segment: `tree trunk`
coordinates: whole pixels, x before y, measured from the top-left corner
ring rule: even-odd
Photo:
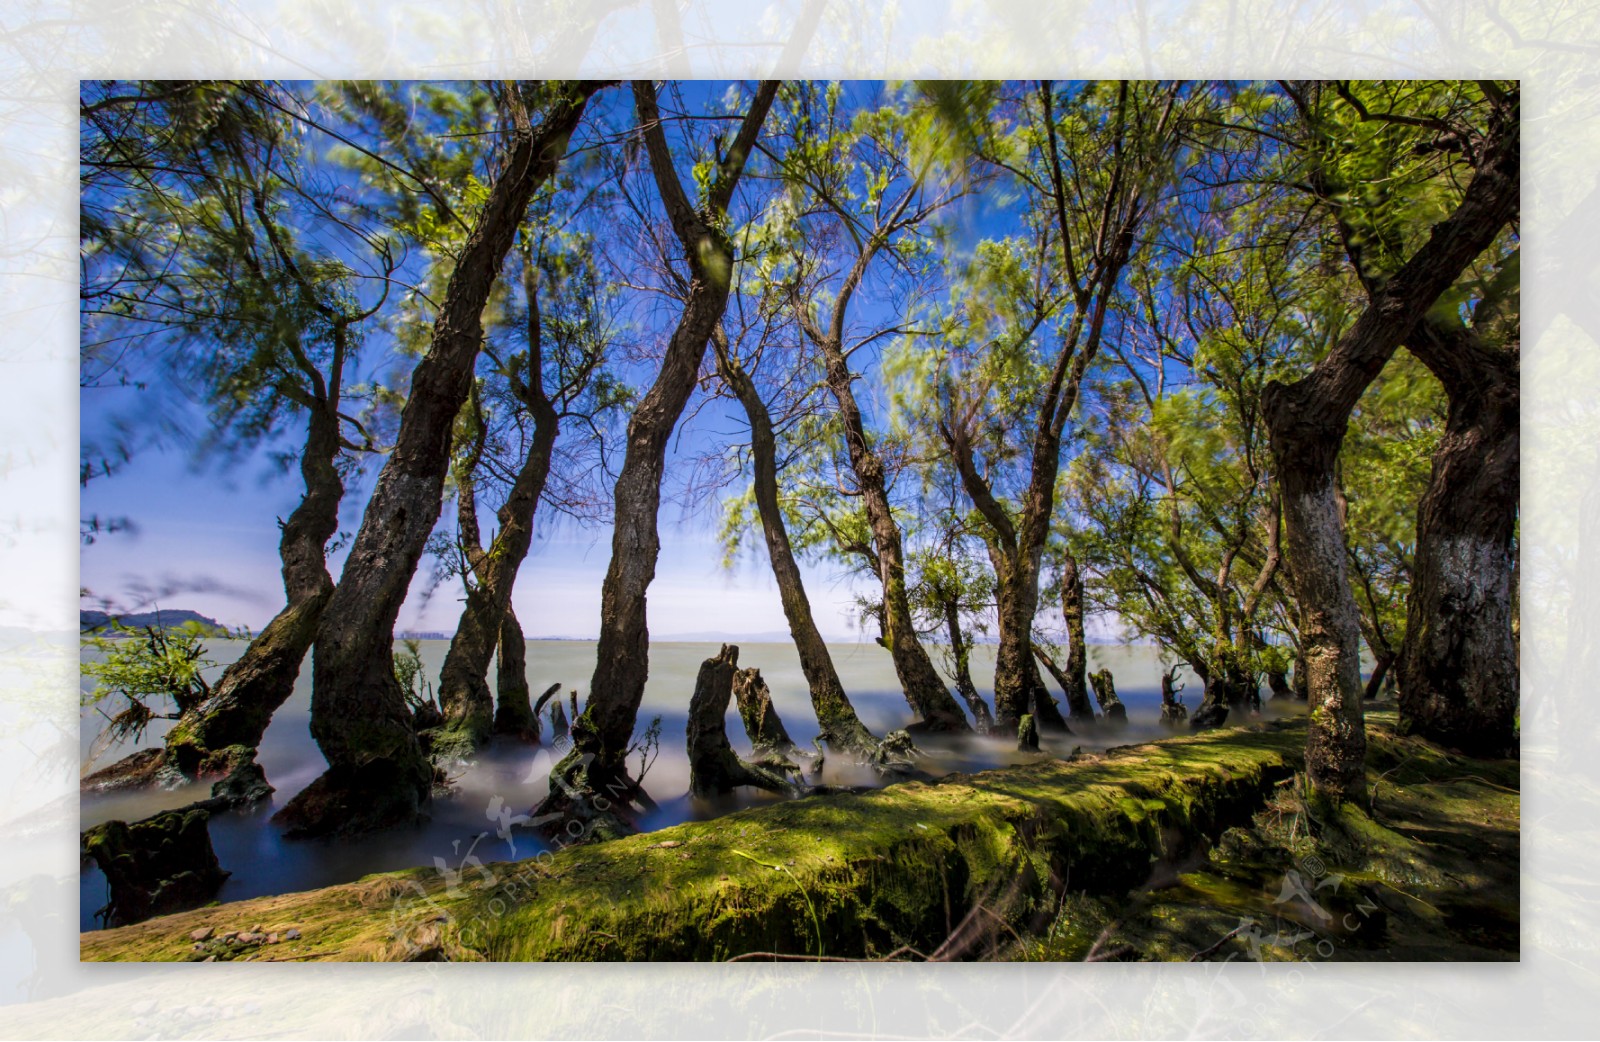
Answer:
[[[1372,286],[1370,303],[1345,335],[1306,377],[1292,384],[1270,383],[1262,401],[1283,500],[1288,558],[1299,609],[1301,649],[1307,670],[1311,708],[1307,745],[1307,773],[1321,798],[1366,803],[1359,618],[1346,575],[1346,553],[1333,470],[1351,410],[1399,345],[1441,296],[1494,240],[1517,206],[1519,187],[1519,126],[1513,104],[1509,114],[1497,115],[1482,148],[1478,168],[1454,212],[1434,226],[1427,242],[1381,285]]]
[[[1045,685],[1039,670],[1039,663],[1031,653],[1023,673],[1029,685],[1029,705],[1030,713],[1035,716],[1037,724],[1041,730],[1058,734],[1068,734],[1072,733],[1056,702]]]
[[[690,767],[690,793],[701,798],[725,794],[740,786],[751,786],[794,795],[799,787],[781,771],[742,761],[736,756],[726,736],[725,719],[737,670],[738,647],[724,644],[719,654],[704,661],[699,671],[690,704],[687,731],[687,748]]]
[[[966,702],[976,722],[976,730],[981,734],[989,734],[994,728],[994,722],[987,705],[977,690],[970,673],[970,648],[961,629],[959,607],[955,599],[945,601],[944,611],[948,637],[955,667],[957,691]]]
[[[777,89],[776,81],[763,81],[709,192],[709,211],[695,210],[682,189],[662,127],[651,83],[635,83],[634,91],[651,170],[677,237],[684,248],[690,288],[679,322],[667,345],[656,380],[639,401],[629,422],[623,465],[615,486],[612,554],[603,586],[597,660],[586,711],[573,722],[573,748],[552,773],[556,780],[540,812],[580,821],[589,813],[583,805],[599,793],[606,800],[631,798],[637,787],[627,777],[625,760],[648,674],[647,592],[654,576],[660,548],[658,526],[661,482],[669,438],[695,385],[705,350],[726,309],[734,255],[725,231],[726,209]]]
[[[536,513],[549,472],[559,426],[554,410],[547,405],[536,411],[534,434],[529,450],[497,515],[499,529],[477,567],[477,582],[468,590],[467,601],[442,668],[439,695],[448,726],[459,730],[476,744],[486,740],[494,726],[495,706],[486,680],[490,662],[502,634],[518,572],[531,544]]]
[[[852,386],[853,378],[840,345],[830,336],[823,338],[827,384],[840,410],[849,460],[866,508],[883,594],[885,630],[883,642],[888,647],[906,699],[928,730],[969,731],[969,724],[916,636],[907,590],[901,533],[890,509],[883,459],[871,448]]]
[[[1376,699],[1395,661],[1395,656],[1387,655],[1377,658],[1373,672],[1369,677],[1364,690],[1363,697],[1364,701],[1371,701]]]
[[[509,735],[531,744],[539,744],[541,737],[540,719],[533,709],[526,668],[526,640],[512,606],[508,602],[502,622],[497,655],[497,702],[493,729],[495,734]]]
[[[776,440],[768,410],[749,375],[718,343],[719,370],[745,410],[750,425],[754,492],[768,556],[788,626],[797,650],[823,740],[834,752],[858,758],[869,758],[879,744],[860,721],[840,681],[825,642],[817,628],[782,516],[777,477]]]
[[[1100,704],[1101,711],[1108,721],[1126,722],[1126,709],[1115,691],[1113,676],[1107,668],[1089,675],[1096,700]]]
[[[454,420],[468,394],[483,334],[482,314],[533,193],[552,175],[597,83],[582,82],[552,105],[538,130],[531,127],[517,97],[510,98],[517,117],[510,150],[451,272],[427,352],[415,369],[394,448],[379,475],[339,583],[323,613],[313,657],[312,732],[329,764],[330,771],[281,811],[279,817],[301,832],[356,831],[414,819],[429,793],[433,771],[420,750],[392,665],[393,628],[427,539],[439,515]]]
[[[334,461],[339,451],[337,404],[329,403],[311,409],[300,469],[307,493],[282,526],[280,544],[281,569],[287,604],[213,686],[210,696],[183,717],[165,737],[167,760],[186,774],[194,774],[206,758],[234,744],[256,750],[274,713],[291,694],[304,657],[315,637],[320,617],[335,585],[326,568],[325,547],[337,530],[339,506],[344,489]]]
[[[1039,562],[1037,553],[1012,553],[991,544],[991,557],[996,573],[996,609],[998,644],[996,652],[994,691],[997,726],[1009,730],[1023,714],[1032,712],[1031,704],[1037,699],[1036,668],[1030,652],[1032,624],[1038,607]],[[1046,721],[1044,717],[1036,715],[1036,722],[1042,729]]]
[[[1516,350],[1493,349],[1463,329],[1450,337],[1424,333],[1413,350],[1445,384],[1450,405],[1445,434],[1434,454],[1431,481],[1418,509],[1416,553],[1400,665],[1400,714],[1408,731],[1473,755],[1501,756],[1516,746],[1519,670],[1513,627],[1514,541],[1519,495],[1519,357]]]
[[[1072,680],[1067,673],[1063,671],[1053,658],[1036,643],[1032,642],[1030,646],[1033,656],[1051,675],[1064,690],[1070,690]],[[1072,707],[1069,699],[1069,708],[1072,713],[1072,722],[1081,725],[1093,724],[1095,719],[1092,706],[1088,704],[1088,695],[1085,691],[1082,696],[1085,704],[1083,707]],[[1065,733],[1072,733],[1070,727],[1065,719],[1061,719],[1058,727]],[[1049,705],[1059,719],[1059,710],[1055,710],[1053,700]]]
[[[1082,578],[1076,558],[1069,553],[1064,553],[1061,595],[1063,617],[1066,625],[1068,640],[1068,652],[1063,685],[1071,719],[1093,722],[1094,714],[1086,684],[1087,664]]]
[[[801,754],[784,726],[772,700],[770,690],[756,668],[736,670],[732,683],[732,693],[738,709],[744,729],[752,744],[752,752],[757,762],[773,768],[783,763],[794,767],[792,758]]]

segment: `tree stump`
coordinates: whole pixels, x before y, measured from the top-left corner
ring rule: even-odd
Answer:
[[[1275,701],[1292,699],[1294,694],[1288,682],[1286,669],[1267,670],[1267,681],[1270,692],[1270,700]]]
[[[110,821],[86,831],[81,839],[83,852],[95,861],[108,880],[110,901],[99,913],[110,927],[130,924],[159,915],[195,908],[212,900],[230,873],[221,869],[209,838],[207,811],[196,808],[165,812],[134,822]]]
[[[803,788],[782,771],[740,760],[729,743],[725,728],[725,718],[732,695],[737,666],[738,647],[724,644],[718,655],[704,661],[700,668],[690,706],[687,730],[687,747],[690,764],[690,789],[692,796],[703,797],[725,794],[740,786],[752,786],[797,796]]]
[[[1100,706],[1102,714],[1109,722],[1126,722],[1127,717],[1125,705],[1121,701],[1116,692],[1112,675],[1107,668],[1088,675],[1096,699]]]
[[[1030,714],[1024,714],[1019,720],[1017,749],[1020,751],[1038,752],[1039,748],[1039,738],[1034,716]]]
[[[561,743],[570,735],[570,726],[561,700],[557,699],[552,702],[549,712],[553,742]]]
[[[772,701],[770,690],[758,668],[736,670],[732,682],[732,691],[745,731],[751,742],[755,762],[781,768],[796,769],[795,759],[812,755],[798,748],[786,730]]]
[[[1160,721],[1163,726],[1178,727],[1184,723],[1188,715],[1186,707],[1177,694],[1183,685],[1175,685],[1175,670],[1162,672],[1161,687],[1162,705]]]

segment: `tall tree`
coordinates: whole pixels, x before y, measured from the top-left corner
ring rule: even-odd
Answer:
[[[432,785],[432,771],[420,749],[392,667],[393,626],[440,508],[454,421],[469,392],[482,337],[482,314],[533,194],[555,171],[592,95],[604,84],[583,81],[550,83],[539,88],[543,120],[533,125],[524,86],[509,83],[500,91],[509,129],[502,162],[451,271],[427,353],[415,368],[393,451],[380,473],[339,582],[323,613],[313,656],[312,730],[330,769],[279,812],[278,819],[301,833],[356,831],[413,819]]]
[[[939,434],[986,529],[986,540],[995,570],[998,632],[995,689],[996,726],[1009,730],[1038,700],[1040,689],[1031,643],[1045,546],[1050,537],[1065,428],[1105,334],[1109,313],[1143,225],[1162,207],[1181,138],[1183,87],[1171,84],[1123,84],[1079,85],[1065,90],[1044,82],[1018,103],[1018,126],[1007,146],[994,148],[993,161],[1011,173],[1032,203],[1033,227],[1018,242],[989,244],[973,271],[994,286],[1005,286],[1017,296],[986,313],[967,294],[955,309],[952,349],[940,382]],[[1036,340],[1043,335],[1053,342],[1036,356]],[[1018,394],[1018,379],[1028,382],[1028,394]]]
[[[948,146],[928,109],[908,112],[891,105],[862,112],[849,121],[840,113],[838,88],[798,92],[787,126],[792,141],[781,157],[781,175],[805,197],[817,237],[832,236],[847,243],[839,272],[823,272],[814,247],[809,269],[811,285],[803,296],[796,280],[793,309],[802,330],[822,357],[825,385],[835,403],[846,460],[865,514],[872,564],[883,593],[881,643],[887,647],[908,703],[928,729],[964,731],[971,728],[918,638],[910,603],[903,536],[891,504],[889,472],[856,395],[852,357],[883,334],[849,337],[850,304],[880,257],[900,266],[922,246],[917,229],[970,189],[958,178],[942,189],[928,183]],[[825,286],[833,300],[819,309],[813,303]]]
[[[878,744],[860,720],[846,693],[815,620],[784,517],[779,484],[778,435],[768,404],[751,373],[775,352],[768,337],[758,337],[754,348],[742,354],[737,347],[742,338],[730,338],[719,329],[712,337],[720,375],[742,407],[750,427],[749,457],[752,476],[752,493],[768,557],[785,616],[806,679],[822,742],[841,754],[866,758]],[[791,407],[798,412],[812,404],[813,394],[801,393]]]
[[[466,601],[441,671],[439,697],[446,724],[470,744],[482,743],[496,727],[497,710],[486,679],[490,661],[502,638],[516,577],[532,543],[535,517],[547,484],[563,424],[576,416],[591,421],[621,401],[610,381],[596,378],[606,353],[602,290],[592,264],[583,258],[595,245],[584,239],[562,248],[551,229],[525,228],[520,271],[524,346],[502,358],[491,344],[503,399],[532,426],[531,433],[519,432],[520,459],[513,462],[511,480],[496,514],[499,528],[485,548],[477,520],[475,471],[484,464],[483,420],[480,409],[475,425],[478,432],[458,480],[458,510]],[[503,726],[519,730],[538,727],[526,699],[526,682],[520,702],[515,695],[515,675],[498,716]]]
[[[1400,705],[1403,724],[1412,732],[1475,755],[1502,755],[1515,747],[1519,691],[1519,665],[1515,633],[1515,543],[1519,488],[1520,343],[1516,254],[1500,264],[1474,305],[1470,325],[1457,315],[1429,314],[1406,340],[1406,345],[1444,385],[1449,405],[1445,428],[1434,456],[1431,480],[1418,508],[1415,559],[1400,667]]]
[[[1335,482],[1336,459],[1352,408],[1385,363],[1475,260],[1491,246],[1517,210],[1520,182],[1520,129],[1516,91],[1495,87],[1483,100],[1471,141],[1459,142],[1470,165],[1470,179],[1454,206],[1428,229],[1426,240],[1389,266],[1362,268],[1360,249],[1352,259],[1368,285],[1370,302],[1337,344],[1298,381],[1269,385],[1264,404],[1283,501],[1287,558],[1298,604],[1301,645],[1309,681],[1311,710],[1306,769],[1319,799],[1366,803],[1359,621],[1347,579],[1346,550]],[[1313,188],[1343,219],[1347,249],[1364,241],[1353,237],[1355,211],[1343,203],[1373,174],[1361,164],[1375,151],[1358,143],[1346,154],[1335,150],[1339,141],[1324,121],[1329,112],[1300,88],[1285,87],[1313,141],[1307,172]],[[1356,123],[1376,123],[1379,129],[1410,125],[1413,114],[1368,109],[1344,100]],[[1463,129],[1436,120],[1428,125],[1430,144]],[[1358,162],[1342,165],[1337,161],[1347,156]]]
[[[615,488],[612,554],[604,582],[596,666],[585,711],[572,725],[573,747],[552,772],[550,793],[539,812],[579,821],[607,812],[599,801],[624,802],[637,796],[637,784],[628,777],[625,761],[648,675],[647,591],[654,577],[659,551],[658,516],[668,441],[693,390],[707,345],[722,319],[730,291],[735,257],[728,210],[778,88],[777,81],[761,81],[728,149],[709,166],[700,197],[692,201],[683,186],[667,139],[653,83],[639,80],[633,90],[647,161],[668,219],[683,251],[688,285],[679,320],[667,344],[655,382],[640,399],[629,422],[624,460]]]
[[[113,370],[132,367],[126,340],[160,342],[144,355],[165,357],[155,366],[207,404],[219,435],[211,447],[237,452],[277,433],[296,412],[305,418],[298,467],[305,492],[281,526],[279,550],[286,605],[165,736],[166,764],[185,774],[205,773],[207,760],[231,745],[256,749],[272,717],[290,694],[334,584],[325,565],[325,545],[334,537],[350,454],[371,446],[359,421],[347,412],[346,388],[365,325],[383,306],[398,262],[389,240],[315,184],[308,167],[316,158],[300,141],[305,134],[326,141],[309,117],[305,99],[281,85],[220,82],[89,86],[84,97],[85,243],[84,279],[85,366],[91,380],[106,379],[104,341],[123,345]],[[364,279],[383,288],[364,294]]]

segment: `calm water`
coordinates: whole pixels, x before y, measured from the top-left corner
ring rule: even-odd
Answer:
[[[542,848],[528,830],[513,831],[509,842],[498,836],[502,812],[524,814],[547,794],[551,752],[497,739],[473,763],[459,767],[452,794],[432,801],[429,821],[348,840],[285,840],[269,821],[272,814],[326,768],[309,731],[309,661],[290,700],[277,712],[257,755],[276,791],[270,801],[250,810],[213,816],[209,827],[221,866],[232,872],[218,899],[228,901],[347,882],[373,872],[425,865],[459,868],[469,852],[486,862],[529,856]],[[652,645],[650,676],[640,713],[639,732],[658,714],[661,718],[661,747],[644,783],[660,807],[642,823],[650,830],[778,798],[746,789],[717,802],[689,798],[684,718],[700,662],[719,651],[713,643],[660,643]],[[1090,669],[1110,668],[1129,713],[1128,729],[1043,739],[1047,754],[1127,743],[1166,733],[1158,727],[1160,667],[1153,647],[1090,646]],[[889,654],[873,643],[831,646],[837,669],[863,722],[879,736],[913,718],[897,685]],[[806,748],[818,731],[797,656],[792,644],[741,644],[740,666],[761,668],[783,722],[797,743]],[[553,682],[585,693],[594,666],[595,643],[575,641],[529,641],[528,680],[535,697]],[[943,743],[923,737],[923,769],[934,775],[979,770],[1035,758],[1015,751],[1013,742],[970,739]],[[206,791],[194,786],[174,791],[86,795],[81,800],[81,828],[114,819],[132,820],[203,797]],[[96,929],[93,913],[107,900],[103,875],[93,866],[81,872],[80,928]],[[821,780],[835,784],[879,784],[876,774],[830,757]],[[972,666],[975,681],[992,705],[993,647],[974,650]],[[81,750],[87,772],[91,745],[104,720],[91,709],[81,720]],[[449,642],[423,641],[421,654],[436,678]],[[243,652],[244,641],[214,641],[209,656],[224,665]],[[731,704],[726,729],[735,747],[748,754],[748,742]],[[108,765],[139,746],[123,745],[98,756],[92,767]],[[152,725],[141,745],[158,746],[167,724]],[[1191,711],[1199,704],[1198,684],[1186,694]]]

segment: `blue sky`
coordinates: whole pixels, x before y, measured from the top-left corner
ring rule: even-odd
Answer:
[[[146,444],[111,476],[94,478],[82,490],[80,517],[130,518],[134,530],[101,536],[82,550],[81,585],[89,591],[83,606],[190,608],[229,624],[261,628],[281,606],[276,519],[289,515],[303,490],[296,470],[272,462],[272,452],[294,452],[299,420],[292,420],[283,439],[239,461],[197,461],[181,439],[202,439],[208,423],[200,408],[160,391],[91,387],[81,393],[81,432],[87,445],[104,440],[118,416],[133,416],[142,427],[158,415],[170,420],[164,443]],[[787,632],[785,620],[760,542],[731,567],[724,566],[715,498],[691,516],[672,498],[684,479],[669,469],[661,517],[662,553],[650,595],[650,628],[657,636],[721,634],[746,637]],[[600,585],[610,557],[610,527],[583,527],[543,509],[532,551],[519,576],[514,606],[529,636],[592,637],[598,629]],[[855,619],[854,594],[867,589],[860,577],[846,578],[837,565],[806,566],[807,589],[819,627],[830,640],[863,640]],[[697,409],[698,395],[675,442],[677,460],[744,440],[744,416],[726,400]],[[449,581],[430,593],[430,561],[425,557],[396,626],[401,630],[453,631],[460,608],[460,585]],[[994,231],[997,195],[961,203],[956,241],[965,244]],[[346,490],[340,530],[354,533],[380,459]],[[631,99],[625,90],[611,90],[598,97],[590,118],[624,125],[631,120]],[[628,335],[664,339],[676,310],[645,304]],[[891,320],[884,301],[874,300],[870,280],[852,308],[852,325]],[[727,82],[681,84],[683,100],[691,110],[725,95]],[[395,361],[382,334],[375,334],[363,356],[368,376]],[[882,83],[856,82],[846,85],[846,97],[857,106],[881,96]],[[869,414],[882,418],[882,403],[873,401],[879,381],[867,380],[857,390]],[[651,365],[624,370],[637,387],[654,378]],[[440,524],[452,526],[455,506],[446,498]],[[329,567],[337,579],[343,552],[334,553]],[[661,102],[669,112],[677,99],[664,89]]]

